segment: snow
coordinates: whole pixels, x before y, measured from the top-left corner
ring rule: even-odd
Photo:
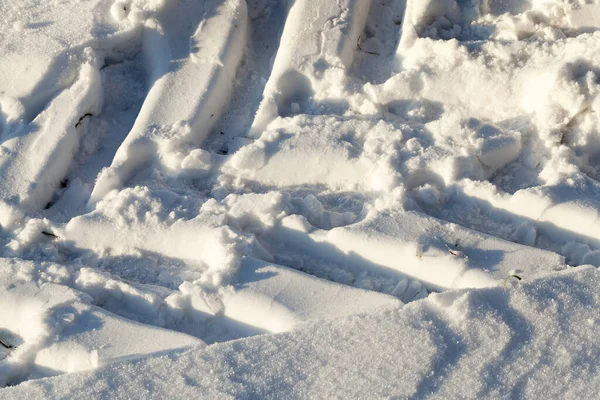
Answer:
[[[112,190],[117,189],[127,182],[140,166],[176,150],[184,143],[200,144],[208,134],[212,125],[218,118],[228,98],[238,65],[242,56],[246,34],[247,14],[245,2],[238,0],[222,2],[215,0],[205,4],[185,3],[178,7],[164,7],[153,20],[148,21],[142,34],[142,54],[150,60],[150,75],[154,81],[132,129],[118,150],[109,168],[102,171],[96,183],[89,202],[94,204]]]
[[[336,0],[97,0],[48,2],[0,0],[0,237],[0,398],[192,398],[595,398],[599,388],[600,201],[600,2],[593,0]]]
[[[204,345],[202,341],[190,336],[137,323],[117,316],[101,308],[90,305],[92,298],[84,293],[53,282],[64,280],[69,274],[62,266],[50,266],[47,271],[55,274],[52,278],[44,276],[41,284],[24,276],[13,276],[31,274],[36,267],[33,263],[2,259],[2,303],[5,308],[0,329],[3,333],[11,332],[6,340],[17,347],[2,364],[2,384],[18,381],[25,377],[36,378],[80,371],[91,370],[110,363],[136,358],[141,354],[155,354]],[[82,270],[75,282],[75,286],[86,289],[91,285],[89,274]]]
[[[96,114],[102,106],[102,93],[100,89],[100,78],[97,70],[87,62],[81,68],[78,80],[50,102],[46,109],[35,118],[29,127],[22,128],[15,136],[7,138],[2,144],[1,150],[4,156],[1,169],[4,177],[0,191],[4,200],[23,209],[44,207],[51,199],[55,188],[67,173],[78,145],[78,127],[81,116]],[[33,161],[29,154],[37,154]]]
[[[564,398],[593,397],[600,385],[595,360],[600,350],[597,342],[590,339],[598,335],[598,271],[584,267],[579,270],[560,273],[552,277],[511,286],[505,291],[500,287],[484,289],[469,289],[432,295],[427,299],[402,307],[389,307],[374,313],[313,324],[289,333],[256,337],[192,350],[185,353],[116,364],[94,371],[58,377],[51,380],[31,381],[5,390],[6,397],[18,399],[28,396],[67,397],[71,396],[149,398],[201,396],[215,398],[247,397],[276,398],[291,394],[295,397],[430,397],[435,398],[478,397],[541,397]]]

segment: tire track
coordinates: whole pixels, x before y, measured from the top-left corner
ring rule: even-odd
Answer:
[[[168,7],[155,20],[147,21],[143,38],[143,49],[151,63],[151,73],[154,83],[131,131],[117,152],[110,167],[102,172],[97,181],[90,199],[91,206],[96,203],[112,190],[120,188],[143,166],[161,159],[161,153],[172,151],[190,144],[199,145],[206,138],[228,100],[237,68],[242,58],[247,32],[247,11],[245,1],[232,0],[222,3],[215,0],[206,3],[204,8],[195,2],[183,1],[176,7]]]

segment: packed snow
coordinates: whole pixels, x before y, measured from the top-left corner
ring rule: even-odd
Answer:
[[[600,0],[64,0],[53,2],[0,0],[0,231],[0,398],[596,398],[600,388],[600,29]]]

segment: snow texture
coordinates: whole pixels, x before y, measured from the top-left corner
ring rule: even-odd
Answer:
[[[54,2],[0,0],[0,325],[0,398],[582,398],[596,398],[600,388],[600,273],[600,0],[65,0]]]

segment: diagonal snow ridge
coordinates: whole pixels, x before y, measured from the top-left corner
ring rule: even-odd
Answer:
[[[202,341],[189,336],[133,322],[91,305],[92,297],[78,290],[74,290],[58,282],[65,279],[67,270],[59,265],[49,266],[47,273],[33,263],[23,262],[12,262],[6,259],[0,259],[4,272],[2,276],[2,303],[6,308],[0,328],[3,341],[16,348],[0,364],[2,372],[2,385],[18,383],[31,377],[42,377],[94,369],[100,366],[137,357],[141,354],[150,354],[202,345]],[[29,282],[24,279],[29,273],[41,277],[39,282]]]
[[[4,201],[25,209],[39,209],[51,200],[54,191],[69,169],[79,143],[79,134],[77,126],[82,116],[99,112],[102,102],[99,74],[92,60],[80,67],[79,78],[73,85],[56,97],[40,115],[29,125],[15,132],[2,143],[1,150],[3,154],[1,167],[4,178],[0,189]],[[33,160],[26,154],[36,154],[37,159]],[[66,114],[63,110],[70,110]]]
[[[332,100],[342,103],[348,92],[343,89],[346,84],[345,71],[351,67],[358,38],[365,25],[371,4],[371,0],[345,0],[333,2],[322,2],[311,0],[297,0],[292,3],[281,38],[283,45],[278,50],[269,79],[263,92],[263,97],[250,130],[250,136],[257,138],[272,120],[279,116],[285,117],[306,112],[312,101]],[[339,85],[331,84],[337,81]]]
[[[245,1],[231,0],[223,2],[215,0],[200,4],[166,5],[156,17],[146,23],[143,40],[143,50],[151,65],[152,86],[131,131],[117,152],[109,168],[101,173],[92,193],[90,205],[94,204],[114,189],[118,189],[127,182],[141,166],[161,160],[163,153],[171,152],[186,144],[199,145],[205,140],[212,126],[222,113],[232,88],[236,71],[244,51],[248,16]]]
[[[234,339],[266,332],[283,332],[292,330],[308,321],[337,318],[400,302],[389,296],[325,282],[287,268],[247,257],[243,262],[242,270],[231,287],[225,287],[218,293],[208,293],[199,286],[184,281],[176,291],[152,293],[90,268],[84,268],[74,271],[57,264],[38,265],[30,262],[12,262],[3,258],[3,304],[15,306],[0,325],[0,336],[4,342],[16,347],[0,365],[5,372],[3,384],[19,382],[23,380],[93,369],[114,363],[149,355],[202,346],[204,342],[177,331],[205,338],[209,342],[225,338]],[[38,283],[28,281],[33,277],[38,277]]]

